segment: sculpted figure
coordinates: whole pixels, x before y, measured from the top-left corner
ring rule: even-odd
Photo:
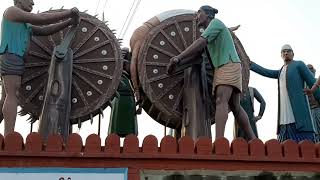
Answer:
[[[130,61],[131,57],[128,48],[122,48],[122,52],[124,60],[124,65],[123,72],[120,83],[117,90],[119,96],[115,96],[111,104],[111,111],[109,127],[108,134],[115,133],[121,137],[125,137],[126,135],[133,134],[138,135],[138,129],[135,101],[132,86],[130,79]]]
[[[251,62],[251,70],[263,76],[279,80],[278,81],[278,125],[277,132],[279,141],[282,142],[288,139],[293,140],[297,142],[304,140],[308,140],[316,142],[315,134],[312,119],[308,102],[306,96],[303,91],[305,83],[310,89],[316,81],[316,80],[311,72],[308,68],[303,61],[293,60],[294,54],[292,47],[287,44],[282,46],[281,51],[281,56],[285,64],[278,70],[271,70],[264,68],[253,62]],[[313,94],[316,101],[320,101],[320,92],[318,88]]]
[[[229,29],[225,26],[223,22],[216,18],[215,15],[219,11],[209,6],[201,6],[197,13],[198,25],[206,28],[202,35],[185,50],[177,56],[171,58],[169,65],[167,66],[168,74],[172,74],[176,68],[180,66],[191,57],[202,52],[206,47],[211,61],[214,67],[214,78],[212,94],[214,94],[214,100],[216,104],[215,118],[216,128],[216,139],[224,136],[225,125],[228,117],[228,107],[230,107],[240,126],[245,132],[249,140],[256,138],[249,123],[247,114],[240,105],[240,95],[242,91],[242,76],[240,59],[238,55],[231,35]]]
[[[47,35],[55,33],[71,25],[76,24],[79,11],[75,8],[61,12],[49,13],[43,13],[35,14],[31,12],[34,4],[33,0],[13,0],[14,5],[6,9],[3,15],[1,29],[0,62],[0,71],[3,82],[3,87],[0,108],[2,111],[0,118],[5,120],[5,127],[4,136],[14,131],[18,104],[16,94],[21,84],[21,76],[24,71],[24,56],[29,44],[31,35]]]
[[[311,113],[313,119],[313,123],[316,135],[316,140],[319,141],[320,139],[320,104],[315,98],[313,95],[313,92],[318,89],[319,77],[317,81],[314,85],[310,88],[314,90],[311,90],[307,88],[305,90],[307,93],[310,107]],[[312,72],[314,76],[316,72],[316,69],[312,66],[314,65],[308,64],[307,66],[311,72]]]
[[[252,87],[249,87],[248,91],[243,95],[240,101],[240,103],[243,108],[246,112],[248,116],[251,127],[253,131],[257,138],[258,138],[258,133],[256,124],[262,117],[264,113],[265,109],[266,103],[264,99],[257,89]],[[242,137],[246,139],[248,139],[247,138],[244,132],[235,121],[235,131],[234,133],[235,137]],[[260,104],[260,107],[259,112],[257,116],[254,115],[254,102],[255,98]]]

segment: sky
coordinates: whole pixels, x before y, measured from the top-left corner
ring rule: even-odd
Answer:
[[[200,6],[205,5],[209,5],[219,10],[219,13],[215,17],[221,20],[229,27],[240,24],[241,26],[235,33],[241,41],[250,59],[258,64],[270,69],[280,69],[283,64],[280,53],[281,46],[285,44],[291,44],[295,54],[294,60],[303,60],[306,64],[313,64],[316,69],[320,70],[320,63],[318,55],[320,38],[319,34],[320,30],[320,0],[314,0],[213,0],[141,0],[137,9],[127,30],[123,35],[119,36],[121,29],[123,29],[126,18],[134,0],[92,0],[88,1],[84,0],[34,0],[35,5],[33,11],[35,13],[45,11],[52,7],[53,9],[77,7],[81,11],[89,10],[86,12],[92,15],[98,14],[101,19],[103,11],[108,22],[109,28],[118,30],[116,36],[123,39],[123,46],[128,48],[130,38],[134,30],[152,17],[164,11],[175,9],[188,9],[197,11]],[[255,87],[261,94],[267,103],[265,112],[263,117],[257,124],[259,138],[264,142],[270,139],[276,139],[277,115],[277,80],[266,78],[251,72],[250,86]],[[153,120],[145,113],[138,116],[139,138],[141,144],[145,136],[152,134],[156,136],[159,142],[164,135],[164,127]],[[88,134],[97,133],[98,122],[96,117],[92,125],[90,122],[83,123],[81,130],[74,127],[74,132],[80,133],[84,142]],[[20,132],[25,139],[30,131],[27,127],[31,126],[24,120],[28,117],[18,117],[15,131]],[[107,108],[101,124],[101,137],[103,145],[107,134],[110,112],[110,108]],[[233,124],[234,118],[230,112],[226,128],[225,137],[231,142],[233,138]],[[3,14],[4,10],[13,4],[13,0],[1,0],[0,13]],[[259,103],[255,102],[256,115],[259,110]],[[0,133],[3,133],[3,121],[0,125]],[[214,124],[211,129],[212,129],[213,140],[215,135]],[[37,124],[33,128],[36,132]],[[320,75],[317,71],[316,76]]]

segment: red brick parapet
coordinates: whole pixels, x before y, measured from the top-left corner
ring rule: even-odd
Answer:
[[[150,135],[144,138],[141,148],[139,145],[139,140],[136,136],[132,135],[127,136],[124,140],[123,147],[120,146],[120,140],[119,136],[113,134],[108,136],[105,140],[105,146],[101,146],[101,140],[99,136],[95,134],[88,136],[84,144],[79,134],[71,134],[68,139],[65,145],[61,136],[55,135],[49,136],[47,143],[43,143],[41,137],[36,133],[32,133],[27,136],[25,144],[21,135],[15,132],[4,137],[0,134],[0,167],[109,167],[127,167],[133,178],[142,169],[169,170],[182,170],[195,169],[218,170],[254,170],[277,171],[297,171],[320,172],[320,144],[315,144],[308,141],[303,141],[298,144],[290,140],[280,143],[276,140],[272,139],[264,143],[260,140],[256,139],[248,143],[243,138],[238,138],[229,143],[228,139],[222,138],[218,139],[213,142],[208,138],[201,138],[195,142],[189,137],[184,137],[177,141],[172,136],[167,136],[162,139],[159,147],[157,137]]]

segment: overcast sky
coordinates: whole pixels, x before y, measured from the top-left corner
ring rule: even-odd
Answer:
[[[202,5],[210,5],[218,9],[219,13],[215,16],[221,20],[228,26],[234,26],[239,24],[242,26],[236,32],[251,60],[265,67],[272,69],[279,69],[283,63],[280,54],[281,45],[288,43],[293,47],[295,55],[294,59],[299,60],[303,60],[306,64],[311,63],[314,67],[320,71],[320,63],[318,55],[320,38],[319,34],[320,30],[320,22],[319,18],[320,0],[214,0],[141,0],[136,12],[127,31],[123,36],[123,46],[127,46],[133,31],[148,19],[164,11],[174,9],[184,9],[197,10]],[[132,4],[133,0],[58,0],[34,0],[35,4],[33,12],[42,11],[46,11],[52,6],[54,10],[63,7],[65,8],[78,7],[80,11],[88,10],[90,15],[98,14],[101,19],[102,12],[105,12],[105,19],[109,21],[109,25],[110,29],[116,29],[119,35]],[[266,78],[251,72],[251,78],[250,85],[257,88],[265,99],[267,104],[265,113],[263,117],[258,123],[258,133],[263,142],[276,137],[277,107],[277,80]],[[145,136],[149,134],[154,134],[160,140],[163,136],[163,127],[159,125],[145,114],[138,116],[139,133],[140,143]],[[97,119],[93,124],[85,123],[80,131],[74,130],[81,133],[84,140],[88,134],[97,133]],[[20,132],[24,137],[29,133],[26,127],[28,124],[24,122],[23,118],[19,118],[17,122],[16,131]],[[229,140],[233,140],[233,117],[230,112],[225,135]],[[102,125],[102,132],[101,136],[103,143],[107,134],[109,114],[110,109],[108,107]],[[1,0],[0,13],[13,4],[13,0]],[[0,132],[3,132],[3,123],[1,123]],[[256,101],[256,114],[259,111]],[[214,126],[212,126],[212,132],[214,138]]]

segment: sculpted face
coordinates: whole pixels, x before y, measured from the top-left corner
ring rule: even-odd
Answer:
[[[198,26],[202,26],[205,27],[207,26],[208,18],[207,14],[202,10],[198,10],[197,14],[197,18]]]
[[[281,56],[284,61],[289,61],[293,60],[294,54],[292,50],[290,49],[285,49],[281,51]]]
[[[30,12],[32,11],[34,3],[33,0],[18,0],[17,5],[18,7],[25,11]]]

